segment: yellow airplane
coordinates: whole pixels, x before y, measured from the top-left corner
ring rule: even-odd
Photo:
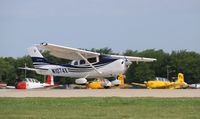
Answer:
[[[108,80],[101,80],[99,79],[98,81],[98,79],[94,81],[92,81],[92,82],[87,84],[87,88],[94,89],[98,89],[109,88],[113,86],[118,86],[123,87],[124,86],[124,82],[125,76],[124,75],[120,73],[117,78],[117,79],[111,82]]]
[[[95,81],[94,81],[90,83],[87,84],[87,88],[94,89],[103,89],[102,82],[103,81],[97,80]]]
[[[185,82],[184,81],[184,76],[181,72],[180,74],[179,72],[177,81],[173,82],[165,81],[161,81],[157,80],[153,81],[148,81],[143,84],[137,83],[132,83],[133,85],[137,85],[145,87],[149,89],[162,89],[166,88],[170,89],[174,89],[187,88],[188,86],[189,85]]]

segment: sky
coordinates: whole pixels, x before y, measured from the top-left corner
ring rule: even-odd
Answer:
[[[162,49],[166,52],[181,50],[194,51],[200,53],[200,0],[0,0],[0,57],[21,57],[27,54],[27,48],[34,44],[38,44],[43,42],[52,43],[69,47],[89,49],[94,48],[102,48],[107,47],[112,48],[114,52],[122,53],[129,49],[141,51],[148,49],[156,49],[154,50]]]

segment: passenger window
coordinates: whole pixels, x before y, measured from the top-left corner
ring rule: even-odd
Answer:
[[[85,64],[85,60],[80,60],[80,65],[83,64]]]
[[[32,81],[30,82],[34,82],[34,80],[33,79],[29,79]]]
[[[74,65],[78,65],[78,61],[76,61],[75,60]]]
[[[32,82],[31,79],[27,79],[28,82]]]

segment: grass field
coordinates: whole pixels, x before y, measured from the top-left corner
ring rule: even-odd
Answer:
[[[115,97],[105,98],[93,98],[87,97],[89,98],[0,98],[0,119],[51,119],[49,118],[58,119],[199,119],[200,109],[200,98],[119,98]]]

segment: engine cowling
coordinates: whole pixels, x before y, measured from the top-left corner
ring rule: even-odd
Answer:
[[[111,85],[118,86],[121,84],[120,80],[116,79],[111,82],[113,84]]]
[[[87,79],[85,78],[80,78],[78,79],[77,80],[76,78],[75,83],[81,85],[87,84]]]
[[[27,89],[27,85],[26,82],[18,82],[16,85],[16,89]]]

